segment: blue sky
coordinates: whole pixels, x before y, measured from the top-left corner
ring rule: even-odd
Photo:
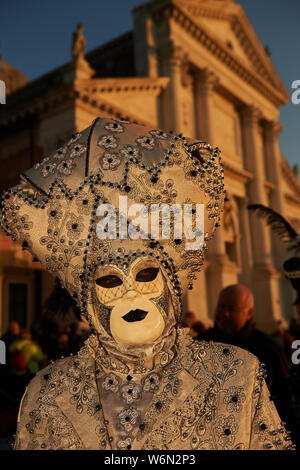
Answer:
[[[0,1],[0,50],[4,60],[12,64],[25,74],[31,80],[69,61],[71,57],[71,36],[78,22],[84,22],[88,51],[133,28],[131,10],[144,0],[50,0],[16,0],[8,2]],[[294,80],[300,80],[300,29],[299,25],[300,17],[300,0],[239,0],[263,45],[268,45],[272,53],[271,59],[290,94],[292,93],[291,84]],[[280,146],[283,153],[291,165],[300,163],[300,105],[290,103],[281,108],[280,120],[284,127],[283,131],[280,137]]]

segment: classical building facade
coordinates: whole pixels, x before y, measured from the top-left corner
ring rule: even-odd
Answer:
[[[300,182],[280,151],[277,138],[282,126],[278,123],[279,107],[289,101],[289,95],[241,6],[230,0],[156,0],[137,7],[133,12],[133,30],[98,48],[65,65],[18,89],[8,96],[7,104],[0,109],[0,147],[2,168],[6,169],[0,176],[1,190],[18,183],[19,174],[48,153],[55,151],[74,132],[88,127],[97,115],[120,118],[152,127],[171,130],[206,141],[222,150],[228,200],[224,211],[223,224],[211,244],[206,266],[186,301],[186,308],[195,311],[206,325],[212,324],[217,295],[221,288],[229,284],[240,282],[250,287],[255,295],[255,315],[258,326],[266,331],[273,331],[279,323],[284,327],[293,314],[293,292],[282,274],[282,262],[287,254],[284,247],[273,236],[263,221],[246,209],[249,203],[261,203],[269,206],[282,214],[300,231]],[[21,318],[24,324],[30,324],[53,285],[53,279],[25,250],[11,242],[2,232],[0,243],[0,296],[2,300],[1,326],[4,330],[10,318]]]

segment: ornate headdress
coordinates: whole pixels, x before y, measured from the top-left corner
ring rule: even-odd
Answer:
[[[167,133],[117,119],[97,118],[90,127],[72,137],[69,142],[22,174],[20,184],[2,193],[1,226],[12,239],[19,243],[41,262],[51,274],[60,278],[62,284],[75,299],[84,314],[93,322],[86,305],[92,301],[89,283],[97,266],[112,264],[123,266],[131,260],[143,256],[151,257],[158,262],[169,283],[172,293],[178,300],[177,317],[180,313],[180,297],[192,283],[203,262],[208,240],[212,237],[219,222],[224,200],[223,171],[218,148],[212,148],[209,144],[191,139],[184,139],[181,134]],[[127,196],[128,204],[139,203],[150,209],[151,204],[191,204],[193,208],[201,202],[204,206],[204,245],[196,250],[186,250],[185,235],[180,238],[140,239],[100,238],[97,234],[97,224],[101,218],[96,211],[100,204],[108,203],[118,208],[118,196]]]

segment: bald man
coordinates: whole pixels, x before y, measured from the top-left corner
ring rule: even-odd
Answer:
[[[225,287],[220,293],[215,315],[215,322],[218,328],[227,335],[234,335],[243,329],[253,317],[254,309],[254,300],[252,292],[247,287],[243,285],[236,284]]]
[[[249,351],[258,357],[261,362],[265,364],[267,373],[267,377],[266,381],[281,418],[288,422],[292,420],[291,415],[289,388],[289,375],[290,367],[289,362],[283,350],[274,342],[270,336],[255,328],[255,324],[253,319],[254,311],[254,298],[250,289],[243,285],[237,284],[230,285],[222,289],[219,296],[215,313],[215,322],[214,327],[195,338],[201,339],[234,345]]]

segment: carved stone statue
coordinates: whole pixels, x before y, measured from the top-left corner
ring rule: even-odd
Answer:
[[[85,50],[86,44],[86,40],[83,34],[84,29],[84,25],[80,23],[79,23],[76,30],[75,30],[73,34],[72,47],[72,56],[75,62],[80,61],[78,60],[84,59]]]

